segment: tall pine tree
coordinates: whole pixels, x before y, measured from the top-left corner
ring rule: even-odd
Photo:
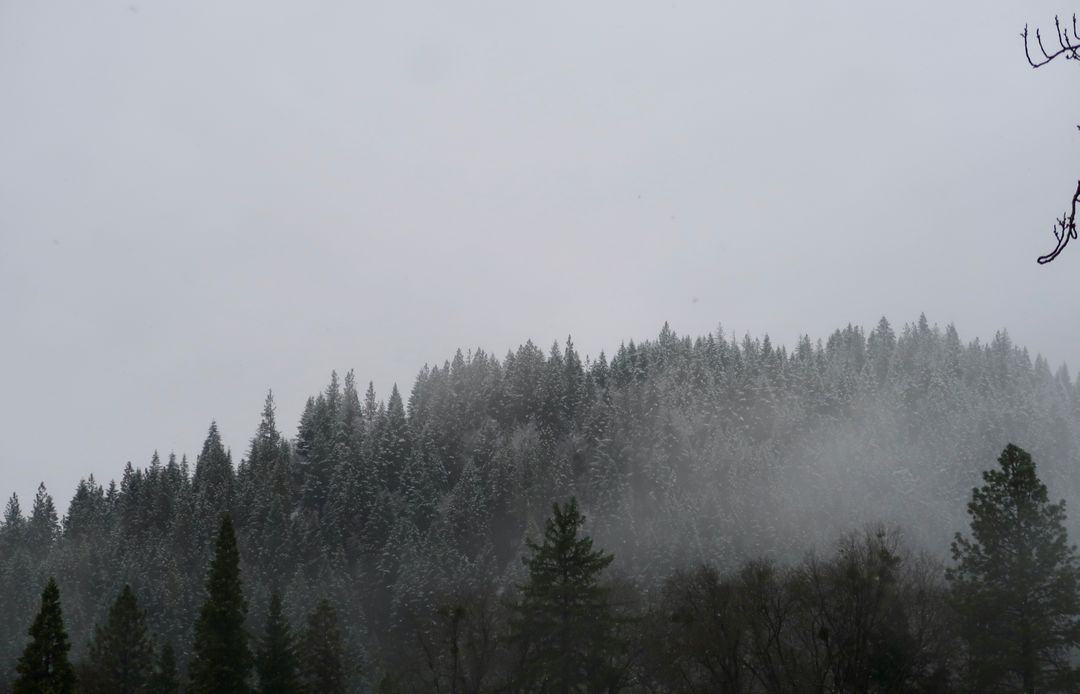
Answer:
[[[125,585],[110,610],[105,624],[96,626],[94,638],[90,645],[87,665],[83,670],[81,689],[88,694],[138,694],[144,691],[147,682],[153,672],[154,662],[153,646],[147,632],[144,612],[139,609],[135,595],[130,586]]]
[[[329,601],[322,600],[310,616],[303,636],[302,651],[302,662],[305,690],[322,694],[342,694],[346,691],[344,661],[344,649],[336,611]]]
[[[239,568],[239,554],[231,518],[226,514],[222,520],[216,543],[215,555],[211,564],[206,584],[207,595],[196,624],[192,658],[189,670],[191,679],[190,691],[199,694],[243,694],[250,691],[248,682],[251,670],[252,660],[244,623],[247,607],[243,594]]]
[[[1030,454],[1010,443],[998,458],[999,469],[983,472],[984,485],[974,490],[967,510],[971,518],[971,538],[957,534],[951,550],[957,566],[948,572],[957,611],[961,617],[961,632],[969,646],[971,687],[978,691],[1022,691],[1028,694],[1051,691],[1078,691],[1080,676],[1071,659],[1080,642],[1080,577],[1075,546],[1069,545],[1065,528],[1065,502],[1049,503],[1046,485],[1040,481]]]
[[[553,517],[546,521],[543,542],[526,541],[531,556],[523,559],[529,571],[529,581],[521,587],[522,597],[511,625],[513,638],[523,650],[521,684],[528,691],[562,692],[599,691],[608,675],[605,671],[609,657],[618,645],[614,635],[614,620],[606,588],[599,584],[600,573],[613,561],[613,555],[593,549],[591,537],[577,535],[586,518],[578,510],[576,499],[572,498],[566,505],[553,504]]]
[[[260,694],[296,694],[301,691],[298,673],[298,666],[293,637],[286,618],[283,614],[280,596],[275,592],[271,597],[265,633],[256,657],[256,669],[258,677],[258,690]]]
[[[59,591],[54,579],[50,578],[41,596],[41,607],[28,633],[31,638],[16,666],[18,677],[14,684],[13,694],[71,694],[75,689],[75,671],[68,659],[70,645],[63,621]]]

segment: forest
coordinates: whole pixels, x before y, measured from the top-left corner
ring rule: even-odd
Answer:
[[[1080,382],[998,333],[988,343],[962,341],[954,325],[941,328],[924,317],[895,329],[884,317],[871,330],[849,325],[818,341],[804,335],[790,350],[764,337],[679,336],[666,325],[655,339],[622,344],[613,354],[582,358],[570,339],[545,351],[528,342],[500,358],[475,349],[420,371],[406,396],[395,386],[383,398],[349,371],[309,398],[293,436],[282,432],[268,394],[248,444],[235,457],[213,422],[195,460],[170,453],[125,466],[117,480],[82,479],[62,515],[44,486],[26,505],[12,494],[0,521],[0,691],[173,692],[1031,692],[1080,690],[1075,664],[1080,637],[1080,572],[1070,541],[1080,530],[1059,499],[1080,499]]]

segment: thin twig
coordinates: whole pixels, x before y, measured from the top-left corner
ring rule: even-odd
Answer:
[[[1075,12],[1072,17],[1072,34],[1071,38],[1067,25],[1063,30],[1059,16],[1055,16],[1054,23],[1060,48],[1052,53],[1048,53],[1043,43],[1040,30],[1037,28],[1035,32],[1035,42],[1044,57],[1037,61],[1032,59],[1030,50],[1028,26],[1026,24],[1021,35],[1024,42],[1025,57],[1033,68],[1039,68],[1064,55],[1065,60],[1080,60],[1080,32],[1078,32],[1077,17]],[[1063,251],[1069,240],[1077,238],[1076,219],[1076,210],[1080,200],[1080,181],[1069,208],[1056,222],[1052,230],[1057,242],[1053,251],[1038,258],[1037,262],[1042,265],[1051,262]]]
[[[1052,53],[1048,53],[1043,44],[1040,31],[1037,27],[1035,34],[1035,41],[1044,58],[1038,61],[1032,59],[1029,46],[1029,32],[1026,24],[1021,36],[1024,41],[1025,55],[1030,65],[1034,68],[1040,67],[1063,55],[1068,59],[1080,60],[1080,45],[1074,44],[1068,33],[1068,28],[1062,30],[1059,17],[1055,17],[1055,26],[1057,31],[1058,39],[1061,48]],[[1073,35],[1080,43],[1080,34],[1077,30],[1077,19],[1075,13],[1072,18],[1073,30]]]
[[[1042,265],[1053,261],[1065,247],[1070,239],[1077,239],[1076,217],[1077,207],[1080,202],[1080,181],[1078,181],[1077,189],[1072,199],[1070,209],[1056,222],[1053,232],[1057,240],[1057,244],[1054,250],[1049,254],[1039,257],[1037,262]]]

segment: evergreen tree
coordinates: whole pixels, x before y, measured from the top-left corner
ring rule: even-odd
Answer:
[[[538,544],[530,539],[526,543],[531,556],[523,559],[529,574],[528,582],[521,587],[522,597],[512,623],[512,637],[523,649],[522,684],[528,691],[563,692],[599,691],[608,674],[605,670],[608,657],[618,646],[613,636],[614,620],[606,589],[599,584],[600,573],[613,561],[613,555],[593,549],[591,537],[577,535],[586,518],[579,511],[574,497],[567,504],[553,504],[553,516],[546,521],[543,543]]]
[[[309,617],[302,644],[302,667],[305,691],[327,694],[341,694],[346,691],[344,661],[344,649],[336,611],[329,601],[322,599]]]
[[[191,691],[198,694],[242,694],[249,691],[248,682],[252,661],[244,625],[247,607],[243,594],[239,568],[239,555],[232,523],[227,513],[222,520],[216,543],[216,549],[206,583],[207,596],[196,622],[192,661],[190,665]]]
[[[153,672],[148,681],[146,690],[147,694],[179,694],[180,688],[173,647],[170,643],[166,643],[161,650]]]
[[[41,483],[38,488],[26,528],[28,546],[33,556],[39,560],[46,556],[60,535],[60,523],[53,499],[47,492],[45,485]]]
[[[237,524],[251,531],[252,520],[257,519],[260,509],[256,508],[263,484],[270,478],[270,470],[275,464],[280,453],[281,436],[276,427],[274,402],[272,392],[266,396],[259,426],[250,444],[247,457],[243,459],[237,469],[235,489]]]
[[[147,632],[144,612],[139,609],[135,595],[130,586],[125,585],[110,610],[106,624],[96,626],[94,638],[89,648],[89,661],[82,687],[84,692],[107,694],[132,694],[141,693],[153,671],[153,646]]]
[[[1071,660],[1080,641],[1080,577],[1075,546],[1067,544],[1065,502],[1049,503],[1046,485],[1040,481],[1030,454],[1010,443],[998,459],[1000,469],[983,472],[984,486],[974,489],[967,509],[971,519],[971,539],[957,534],[951,549],[956,566],[948,572],[963,636],[969,645],[971,688],[980,691],[1022,691],[1029,694],[1050,691],[1076,691],[1080,678]]]
[[[267,394],[258,428],[251,442],[247,460],[255,474],[264,473],[269,466],[273,463],[280,450],[281,435],[277,428],[275,416],[275,402],[274,402],[272,391]]]
[[[17,494],[13,493],[6,504],[3,516],[3,520],[0,524],[0,530],[6,536],[18,536],[21,532],[25,523],[25,519],[22,514],[20,505]]]
[[[212,422],[200,454],[197,459],[192,482],[198,504],[197,509],[201,520],[212,522],[219,514],[230,510],[233,499],[235,477],[230,454],[225,450],[216,422]],[[207,534],[206,539],[212,536],[212,527],[206,528]]]
[[[301,691],[297,670],[297,661],[293,637],[287,621],[282,612],[282,603],[279,595],[275,593],[271,596],[265,634],[256,657],[256,669],[258,677],[258,691],[262,694],[294,694]]]
[[[398,490],[403,470],[411,455],[411,441],[407,418],[400,393],[395,383],[392,389],[384,415],[377,419],[375,427],[375,460],[380,480],[385,487],[392,491]]]
[[[231,494],[233,481],[233,472],[230,457],[224,447],[216,421],[212,421],[201,452],[197,459],[193,480],[193,485],[202,492],[213,497],[221,503],[227,502]]]
[[[94,481],[94,476],[90,475],[88,479],[80,480],[73,498],[69,504],[63,523],[65,538],[83,540],[92,538],[107,527],[104,489]]]
[[[374,421],[378,408],[375,390],[372,381],[369,381],[368,387],[365,393],[363,409],[363,415],[366,423],[370,426]]]
[[[74,692],[76,678],[74,669],[68,659],[70,645],[63,621],[59,591],[54,579],[50,578],[41,596],[41,607],[28,633],[31,638],[16,666],[18,677],[14,684],[13,694],[69,694]]]

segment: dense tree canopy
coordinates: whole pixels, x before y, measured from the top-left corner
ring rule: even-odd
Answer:
[[[63,578],[65,614],[76,660],[83,659],[96,626],[109,618],[103,599],[131,585],[155,642],[174,645],[177,672],[185,673],[193,662],[192,626],[200,615],[220,514],[232,514],[250,624],[262,632],[272,591],[282,596],[284,618],[300,626],[324,599],[336,609],[349,687],[373,686],[385,680],[416,688],[401,672],[420,673],[444,690],[475,691],[512,674],[494,654],[509,619],[500,606],[527,582],[526,537],[538,538],[553,502],[576,497],[595,544],[616,557],[604,572],[633,594],[652,596],[673,572],[706,563],[726,577],[750,559],[767,556],[781,567],[800,562],[809,547],[831,547],[842,533],[878,521],[904,526],[911,544],[944,554],[954,530],[967,526],[963,505],[981,470],[1013,439],[1040,460],[1040,476],[1056,493],[1073,499],[1080,487],[1080,386],[1064,367],[1057,370],[1013,344],[1006,333],[965,344],[952,326],[937,329],[923,317],[905,326],[845,327],[816,342],[805,336],[788,349],[764,337],[734,339],[721,331],[691,339],[665,327],[655,339],[623,344],[613,353],[584,356],[569,341],[544,350],[529,342],[500,358],[476,349],[422,369],[410,387],[378,394],[351,374],[335,377],[306,403],[295,435],[282,433],[272,397],[253,403],[253,437],[235,461],[216,425],[210,428],[196,458],[153,454],[145,465],[127,465],[115,482],[80,481],[62,517],[44,488],[29,505],[9,498],[0,527],[0,662],[13,664],[25,647],[39,588],[52,573]],[[11,664],[0,674],[0,690],[10,686],[16,674]],[[1063,524],[1076,533],[1075,517]]]

